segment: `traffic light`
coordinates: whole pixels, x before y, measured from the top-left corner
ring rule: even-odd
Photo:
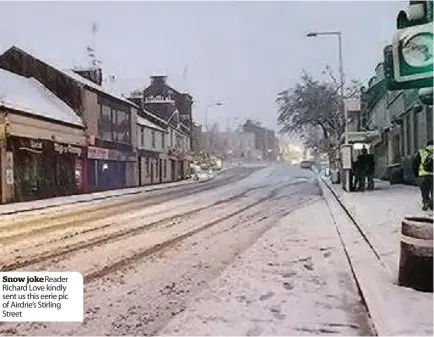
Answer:
[[[384,50],[385,75],[388,89],[395,90],[417,88],[432,87],[433,83],[433,28],[432,24],[433,20],[433,1],[411,1],[407,11],[400,11],[397,18],[397,30],[391,46],[387,46]]]

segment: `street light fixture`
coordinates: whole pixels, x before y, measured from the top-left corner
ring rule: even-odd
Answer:
[[[209,107],[220,106],[224,105],[223,104],[222,102],[217,102],[215,103],[209,104],[205,106],[205,124],[206,132],[208,132],[209,131],[208,126],[208,114],[207,112]]]
[[[344,135],[345,139],[345,144],[348,144],[348,113],[346,108],[345,110],[344,95],[344,72],[343,68],[342,45],[342,33],[339,31],[333,31],[329,32],[309,32],[306,37],[316,37],[320,35],[333,35],[338,37],[338,41],[339,63],[340,85],[341,106],[344,115],[345,121],[344,125],[345,127]]]

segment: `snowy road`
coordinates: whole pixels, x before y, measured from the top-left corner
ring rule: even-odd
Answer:
[[[311,172],[278,165],[260,170],[239,168],[223,174],[213,181],[139,195],[127,196],[3,217],[0,225],[1,269],[24,271],[80,271],[85,278],[85,321],[81,323],[34,323],[0,324],[0,335],[139,335],[168,334],[227,334],[232,335],[333,333],[360,335],[369,334],[367,314],[360,300],[319,188]],[[268,330],[257,324],[250,326],[257,318],[238,317],[239,321],[227,325],[228,318],[214,319],[211,331],[200,326],[209,321],[202,317],[217,305],[209,297],[220,292],[222,286],[221,277],[228,282],[232,281],[229,290],[223,290],[217,301],[229,304],[236,297],[232,292],[245,292],[242,302],[248,307],[261,318],[261,309],[273,315],[265,324]],[[266,291],[267,277],[269,273],[286,275],[283,284],[286,293],[298,284],[292,294],[279,293],[275,290]],[[275,302],[276,298],[284,300],[285,306],[262,308],[269,299]],[[258,284],[256,289],[244,284],[241,277],[244,272]],[[220,313],[213,313],[214,317],[225,314],[235,318],[240,309],[233,312],[223,305]],[[262,263],[278,269],[264,274]],[[289,265],[270,261],[278,257]],[[271,251],[264,248],[264,242],[274,247]],[[294,270],[301,263],[302,273]]]

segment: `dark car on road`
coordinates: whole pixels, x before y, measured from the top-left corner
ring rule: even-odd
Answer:
[[[300,165],[301,168],[304,169],[311,169],[313,165],[313,162],[311,161],[302,161]]]

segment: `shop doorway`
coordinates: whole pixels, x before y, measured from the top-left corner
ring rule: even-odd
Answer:
[[[174,181],[176,180],[176,165],[174,160],[170,160],[171,164],[171,180]]]
[[[163,173],[162,175],[163,171],[163,166],[162,161],[163,163],[162,159],[159,159],[159,182],[162,183]]]
[[[180,175],[181,179],[184,179],[185,174],[183,173],[185,173],[184,170],[184,161],[180,161]]]

